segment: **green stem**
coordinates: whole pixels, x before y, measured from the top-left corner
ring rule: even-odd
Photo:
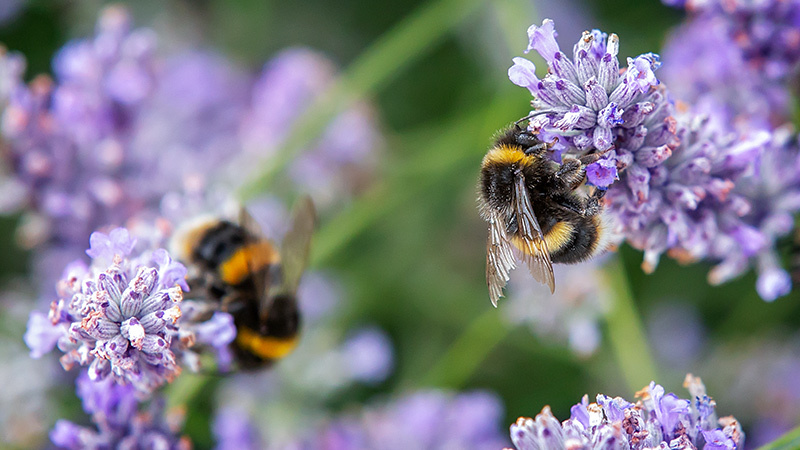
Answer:
[[[630,391],[635,392],[646,386],[652,381],[656,381],[657,367],[653,359],[641,319],[632,296],[628,279],[619,254],[606,265],[606,274],[613,297],[613,304],[606,316],[607,332],[613,351],[617,359],[619,367]]]
[[[167,408],[184,407],[195,398],[201,392],[209,388],[209,387],[216,378],[215,376],[206,375],[195,373],[184,373],[165,388],[165,393],[167,400]]]
[[[245,201],[254,197],[268,189],[275,176],[280,173],[298,154],[318,137],[333,117],[354,103],[379,90],[419,58],[432,46],[481,6],[485,0],[436,0],[428,3],[385,34],[355,61],[351,65],[328,93],[317,100],[295,124],[284,141],[285,145],[262,173],[243,185],[239,191],[240,198]]]
[[[757,450],[795,450],[800,448],[800,426],[791,430],[772,442],[759,447]]]
[[[473,321],[454,342],[431,369],[426,374],[419,383],[425,386],[440,386],[457,389],[463,387],[475,371],[491,352],[510,332],[514,328],[502,320],[497,309],[489,307]]]

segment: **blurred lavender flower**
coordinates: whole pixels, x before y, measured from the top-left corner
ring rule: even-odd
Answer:
[[[138,411],[139,404],[136,398],[136,390],[130,385],[119,385],[109,378],[97,381],[93,380],[86,372],[82,372],[77,381],[77,392],[83,403],[84,410],[90,415],[97,429],[86,428],[65,420],[59,420],[50,434],[51,441],[60,448],[72,449],[137,448],[154,448],[174,450],[191,449],[191,444],[187,438],[178,437],[177,433],[182,422],[182,417],[163,416],[164,402],[161,398],[153,399],[146,411]]]
[[[748,447],[755,448],[768,443],[794,428],[800,423],[800,387],[797,382],[797,374],[800,369],[800,335],[796,334],[773,333],[768,336],[756,337],[749,335],[747,340],[729,341],[719,344],[708,352],[702,361],[701,370],[710,375],[706,376],[708,383],[728,387],[718,397],[719,401],[735,411],[748,431]]]
[[[239,163],[245,174],[252,173],[252,157],[256,156],[265,162],[279,150],[292,127],[312,105],[315,99],[331,88],[335,77],[335,69],[332,63],[320,54],[307,49],[296,48],[283,51],[266,64],[253,88],[251,106],[242,124],[241,137],[246,157]],[[360,103],[333,119],[316,143],[292,162],[288,169],[289,176],[299,191],[308,192],[312,197],[318,209],[325,210],[360,191],[367,185],[376,167],[381,140],[374,118],[375,114],[367,104]],[[233,176],[240,180],[242,172],[233,171]]]
[[[728,24],[724,18],[716,15],[702,15],[686,22],[671,33],[662,51],[664,60],[669,62],[659,72],[662,79],[678,99],[697,105],[708,102],[718,105],[729,121],[746,122],[741,124],[743,128],[752,127],[768,128],[771,123],[781,123],[786,120],[790,103],[789,92],[779,83],[765,82],[764,77],[757,69],[746,63],[745,57],[735,41],[728,34]]]
[[[779,256],[776,248],[778,239],[790,234],[794,227],[794,217],[800,209],[800,147],[797,136],[791,128],[784,127],[774,131],[772,138],[765,146],[758,170],[736,183],[734,194],[747,199],[752,206],[743,217],[747,232],[734,242],[728,242],[730,256],[710,274],[711,283],[721,283],[747,270],[750,264],[754,265],[758,274],[756,286],[758,293],[764,300],[771,301],[790,292],[792,284],[790,275],[781,265]],[[763,245],[759,246],[752,244],[753,239]],[[760,237],[760,242],[755,236]]]
[[[553,135],[572,152],[581,153],[595,149],[609,152],[603,159],[591,165],[587,171],[588,182],[601,188],[607,188],[620,176],[625,184],[635,183],[642,173],[662,163],[676,145],[672,107],[654,72],[660,65],[659,56],[653,53],[643,54],[635,58],[628,58],[628,68],[620,73],[618,56],[619,40],[615,33],[609,36],[598,30],[586,31],[574,47],[572,61],[561,51],[555,39],[557,35],[552,20],[545,19],[541,27],[533,25],[528,29],[529,44],[526,53],[534,48],[548,63],[548,74],[541,80],[536,76],[534,64],[525,58],[514,58],[514,65],[507,71],[511,81],[519,86],[528,88],[533,96],[530,126],[548,141]]]
[[[380,406],[367,408],[359,413],[346,415],[327,424],[307,425],[296,435],[283,442],[268,438],[269,444],[260,448],[339,450],[370,449],[374,450],[406,448],[411,449],[498,449],[507,442],[499,433],[497,426],[502,414],[502,407],[496,396],[485,392],[474,392],[455,395],[438,391],[424,391],[411,394]],[[233,448],[233,444],[249,444],[252,449],[252,426],[245,428],[238,424],[227,431],[214,427],[219,449]],[[225,423],[224,417],[218,417],[217,423]]]
[[[3,0],[0,4],[0,25],[3,25],[9,23],[15,19],[20,13],[24,8],[25,4],[27,0]]]
[[[732,417],[716,418],[715,402],[706,395],[704,386],[699,378],[688,375],[684,384],[694,400],[684,400],[671,393],[665,395],[664,388],[653,382],[636,395],[642,399],[634,405],[619,397],[613,398],[598,394],[596,403],[588,403],[588,396],[584,396],[581,402],[571,408],[571,418],[559,424],[547,405],[535,419],[521,417],[511,427],[511,438],[518,450],[546,449],[551,450],[579,448],[586,449],[640,449],[645,448],[696,449],[702,446],[706,450],[744,448],[744,435],[737,421]]]
[[[536,335],[553,339],[567,341],[571,349],[578,355],[587,356],[593,354],[601,342],[600,320],[608,308],[610,298],[600,273],[602,259],[596,259],[580,265],[554,265],[555,276],[560,280],[554,295],[550,295],[549,289],[531,278],[528,274],[521,271],[512,272],[509,287],[509,297],[510,302],[507,306],[506,317],[511,323],[526,323]]]
[[[66,45],[54,58],[53,68],[58,84],[44,77],[37,78],[27,87],[20,80],[14,85],[3,115],[2,133],[7,145],[8,162],[17,182],[26,187],[28,202],[37,214],[39,226],[26,230],[28,245],[34,245],[49,239],[53,242],[76,244],[96,228],[111,223],[119,223],[139,209],[142,202],[127,185],[137,178],[130,178],[130,157],[125,151],[127,140],[143,103],[153,88],[155,65],[153,60],[154,36],[147,30],[130,30],[130,18],[120,6],[106,9],[98,22],[97,33],[93,39],[74,41]]]
[[[789,76],[797,76],[796,70],[800,61],[800,0],[769,0],[761,1],[731,0],[686,0],[684,1],[665,1],[668,5],[684,7],[698,20],[704,20],[708,18],[721,18],[725,25],[725,37],[740,49],[744,61],[761,74],[765,82],[785,82]]]
[[[379,383],[386,379],[393,369],[393,347],[387,335],[377,327],[368,327],[359,330],[347,337],[341,350],[343,359],[348,361],[348,369],[353,380],[364,383]]]
[[[258,429],[251,423],[247,414],[239,410],[232,408],[220,408],[216,413],[212,426],[212,430],[217,442],[216,450],[255,450],[265,448],[259,436]]]
[[[657,304],[646,312],[646,319],[648,338],[656,356],[663,362],[662,367],[668,367],[674,371],[684,372],[691,367],[696,367],[698,362],[703,356],[703,351],[707,345],[707,331],[696,307],[691,303],[672,301],[665,301]]]

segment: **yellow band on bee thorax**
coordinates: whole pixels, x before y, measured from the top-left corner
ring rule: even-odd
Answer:
[[[535,160],[534,156],[526,155],[520,147],[501,145],[490,150],[483,159],[482,166],[485,167],[492,164],[501,165],[519,164],[526,165],[533,164]]]
[[[237,285],[243,281],[254,272],[256,272],[268,266],[279,262],[279,254],[269,241],[261,241],[246,245],[240,248],[227,260],[219,266],[219,275],[222,281],[230,285]]]

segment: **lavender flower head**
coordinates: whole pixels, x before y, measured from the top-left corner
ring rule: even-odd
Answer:
[[[7,163],[14,176],[14,182],[26,188],[27,202],[37,214],[39,227],[27,230],[27,245],[34,245],[47,240],[75,244],[82,241],[92,230],[110,223],[119,223],[141,208],[142,202],[129,187],[131,171],[130,155],[126,154],[127,138],[138,114],[154,85],[154,35],[148,30],[132,30],[128,13],[122,7],[109,7],[98,21],[96,36],[91,39],[73,41],[62,48],[53,61],[53,69],[57,84],[46,77],[38,77],[28,87],[19,79],[13,82],[9,100],[2,115],[2,133],[7,146]]]
[[[214,430],[218,440],[218,449],[241,448],[344,450],[375,450],[403,448],[414,449],[499,449],[507,442],[498,431],[497,425],[502,415],[502,407],[496,396],[485,392],[472,392],[457,395],[438,391],[423,391],[410,394],[383,405],[369,407],[358,413],[345,415],[326,424],[308,424],[294,435],[281,440],[272,435],[263,437],[269,444],[259,446],[260,439],[251,432],[258,427],[251,423],[246,426],[239,425],[223,430],[217,425]],[[214,423],[219,425],[228,421],[221,414]],[[230,415],[229,409],[225,414]]]
[[[91,246],[87,253],[93,260],[90,266],[78,263],[67,269],[65,277],[58,285],[59,299],[52,302],[48,316],[50,323],[42,323],[38,315],[32,315],[25,340],[35,354],[43,354],[52,348],[52,339],[39,339],[42,335],[53,337],[52,328],[61,332],[57,340],[58,348],[65,353],[61,358],[62,366],[68,370],[75,365],[89,366],[88,374],[94,381],[110,377],[123,384],[132,383],[139,391],[149,392],[180,373],[180,368],[170,345],[179,332],[177,322],[181,315],[180,305],[186,285],[185,280],[186,270],[183,265],[170,259],[165,250],[147,251],[141,254],[132,254],[135,242],[126,229],[118,228],[107,235],[97,232],[93,233],[90,240]]]
[[[666,394],[662,386],[652,383],[637,394],[640,399],[635,405],[619,397],[612,398],[599,393],[595,403],[588,403],[588,396],[584,396],[581,402],[571,407],[571,418],[559,424],[547,405],[535,419],[521,417],[510,428],[511,438],[517,450],[546,449],[550,450],[569,449],[693,449],[715,450],[744,448],[744,435],[737,421],[732,417],[724,417],[717,420],[714,401],[706,395],[704,386],[699,378],[688,375],[684,384],[692,396],[692,400],[679,399],[675,394]]]
[[[602,152],[607,151],[605,158],[587,167],[588,182],[600,188],[607,188],[621,176],[624,170],[631,174],[625,182],[635,184],[640,174],[662,163],[670,155],[675,143],[672,108],[654,72],[660,65],[659,56],[653,53],[642,54],[635,58],[628,58],[628,68],[620,74],[618,54],[619,40],[615,33],[609,36],[598,30],[586,31],[573,48],[572,60],[563,53],[555,39],[557,35],[552,21],[546,18],[541,27],[533,25],[528,29],[529,44],[526,53],[534,48],[548,63],[548,74],[541,80],[536,76],[534,64],[525,58],[514,58],[514,64],[508,71],[510,80],[519,86],[528,88],[533,96],[530,127],[546,140],[556,136],[567,152],[579,154],[595,149]]]
[[[785,86],[778,83],[766,81],[764,75],[753,65],[748,64],[736,41],[728,32],[729,25],[724,17],[709,14],[696,17],[686,22],[670,33],[662,51],[664,60],[669,62],[660,71],[660,77],[668,86],[676,98],[694,105],[710,102],[723,106],[730,121],[743,122],[743,127],[756,126],[767,128],[771,123],[783,123],[789,115],[790,96]]]
[[[85,412],[91,416],[96,429],[84,427],[63,419],[58,421],[50,434],[51,441],[60,448],[72,449],[139,448],[155,448],[169,450],[188,450],[192,447],[188,438],[176,436],[182,422],[182,417],[164,416],[164,402],[162,398],[153,399],[147,410],[140,411],[135,389],[130,385],[119,385],[110,378],[98,381],[92,380],[86,372],[82,372],[77,381],[77,391],[82,400]]]
[[[788,273],[781,265],[776,246],[779,239],[790,234],[794,227],[794,218],[800,209],[800,146],[796,133],[789,127],[784,127],[774,131],[770,140],[765,145],[758,169],[736,183],[734,194],[747,199],[751,207],[741,219],[746,224],[747,236],[742,236],[740,240],[750,240],[754,235],[760,238],[757,242],[761,246],[728,244],[734,250],[729,252],[731,256],[713,270],[711,276],[712,282],[723,282],[755,265],[758,276],[756,288],[760,296],[765,300],[770,301],[787,294],[792,290],[791,278]]]
[[[789,76],[794,75],[800,61],[800,0],[772,0],[758,1],[736,0],[687,0],[685,1],[665,1],[668,5],[685,7],[696,19],[719,18],[726,22],[726,36],[739,47],[745,62],[763,75],[764,81],[775,82],[785,82]]]
[[[744,177],[752,174],[770,137],[768,132],[756,129],[746,133],[738,133],[725,123],[716,111],[692,111],[680,116],[678,133],[681,143],[666,162],[641,174],[641,182],[634,187],[630,185],[608,190],[607,205],[629,243],[645,252],[643,268],[649,272],[654,270],[662,254],[669,251],[670,255],[683,262],[691,262],[703,259],[717,260],[726,265],[741,251],[751,256],[763,246],[764,238],[758,231],[742,220],[751,208],[750,200],[734,191],[734,186]]]

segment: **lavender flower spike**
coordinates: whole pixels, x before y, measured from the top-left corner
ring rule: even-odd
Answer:
[[[95,231],[91,238],[91,248],[86,252],[95,259],[91,266],[74,265],[58,286],[59,299],[52,302],[49,315],[50,323],[42,325],[39,321],[30,321],[32,326],[51,325],[63,333],[58,342],[59,349],[64,352],[60,362],[67,370],[76,365],[89,366],[89,376],[94,380],[101,380],[110,376],[122,384],[132,383],[139,391],[148,392],[181,373],[175,355],[170,348],[173,338],[179,334],[177,322],[181,315],[182,287],[186,272],[182,265],[171,260],[163,249],[133,256],[134,241],[125,229],[117,229],[106,235]],[[35,336],[43,333],[28,329],[28,334]],[[51,340],[28,341],[47,345]],[[39,354],[49,349],[35,349]]]
[[[511,438],[517,450],[616,449],[699,449],[710,450],[743,448],[744,435],[737,421],[730,416],[717,420],[714,410],[716,405],[705,393],[705,388],[699,378],[688,375],[684,383],[695,400],[691,401],[678,398],[673,394],[665,394],[662,386],[652,383],[636,395],[642,399],[634,404],[619,397],[613,398],[598,394],[596,403],[589,403],[586,395],[580,403],[571,408],[571,418],[561,423],[553,416],[549,407],[545,406],[535,419],[521,417],[510,428]],[[716,427],[717,421],[721,427]]]
[[[657,165],[670,155],[671,147],[675,145],[671,121],[671,108],[654,72],[660,65],[659,56],[650,52],[627,60],[628,68],[621,72],[618,56],[619,38],[614,34],[608,35],[598,30],[586,31],[574,46],[572,60],[561,51],[555,39],[557,35],[552,21],[546,18],[541,27],[532,26],[528,31],[529,41],[528,50],[535,49],[548,63],[548,74],[541,80],[536,77],[534,64],[523,58],[514,58],[514,64],[509,70],[509,77],[513,83],[529,89],[533,96],[530,127],[537,132],[555,136],[574,153],[584,153],[594,149],[601,151],[615,150],[587,169],[588,182],[601,188],[607,188],[619,178],[617,172],[631,165],[644,166]],[[636,157],[639,153],[650,155],[642,158]]]
[[[182,421],[163,415],[164,399],[158,398],[151,401],[148,410],[139,412],[135,389],[131,385],[123,386],[115,383],[110,379],[94,381],[84,372],[77,379],[77,391],[82,400],[84,410],[90,415],[97,429],[86,428],[65,420],[59,420],[50,434],[51,441],[60,448],[72,449],[137,448],[155,448],[169,450],[187,450],[192,447],[187,438],[176,436],[176,425]]]

